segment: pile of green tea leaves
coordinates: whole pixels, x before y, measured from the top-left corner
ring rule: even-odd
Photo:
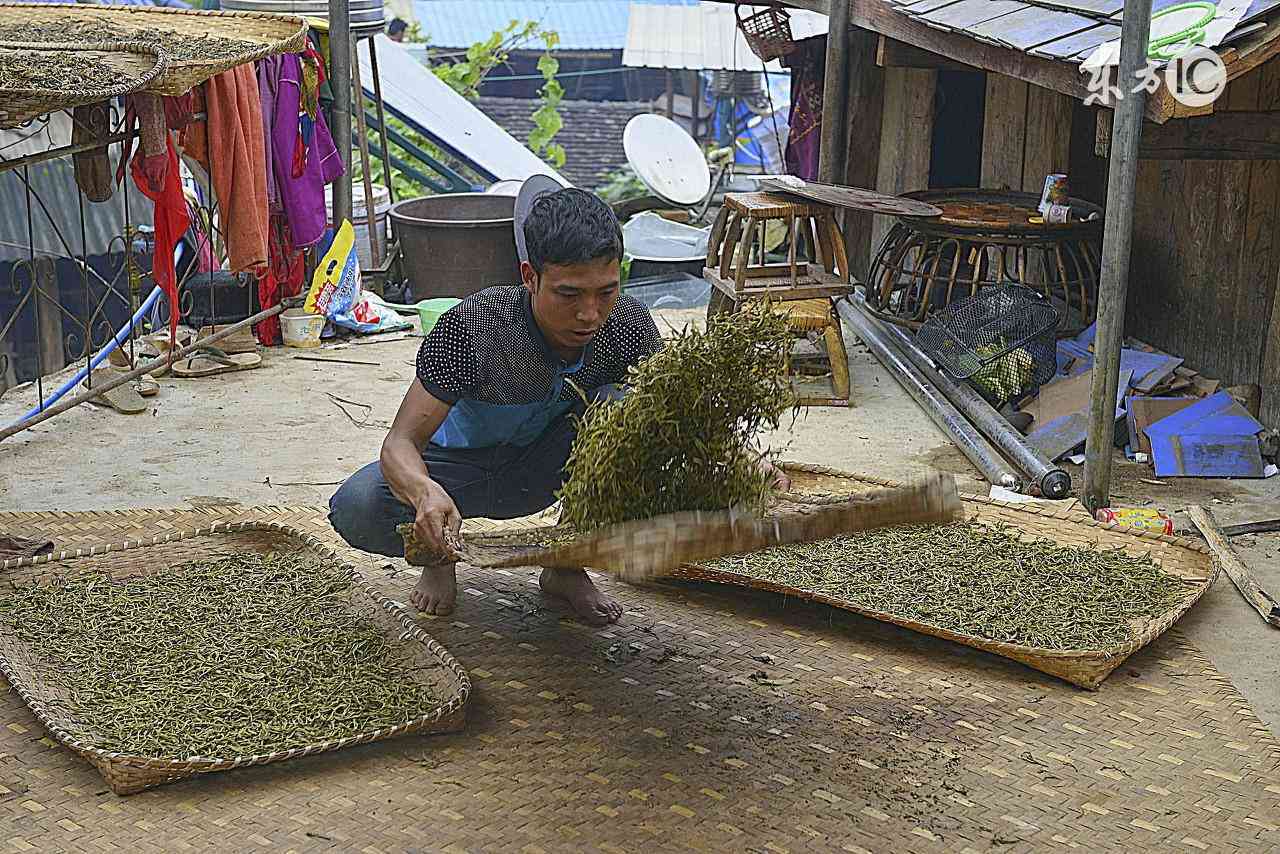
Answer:
[[[970,636],[1052,650],[1104,650],[1124,644],[1134,636],[1132,621],[1153,619],[1169,612],[1191,592],[1180,579],[1164,572],[1148,557],[1130,555],[1120,550],[1100,550],[1019,539],[1012,528],[968,521],[939,526],[903,526],[721,558],[704,565],[711,569],[744,575],[817,593],[855,605]]]
[[[54,91],[107,88],[120,83],[120,73],[93,57],[79,54],[11,49],[0,49],[0,90],[45,90]]]
[[[752,443],[763,426],[778,428],[782,414],[795,403],[786,368],[791,339],[785,320],[760,301],[716,318],[706,331],[688,327],[666,342],[666,347],[630,370],[627,395],[620,401],[593,403],[584,414],[566,468],[566,481],[559,494],[562,504],[561,522],[583,532],[616,523],[680,511],[762,507],[767,499],[769,482],[761,471]]]
[[[425,673],[351,602],[351,578],[305,554],[245,554],[181,566],[153,575],[114,580],[99,574],[22,588],[0,595],[0,628],[27,643],[43,659],[58,664],[68,696],[62,713],[86,732],[93,747],[136,755],[170,758],[223,758],[262,753],[355,735],[398,724],[427,713],[440,704],[429,673]]]

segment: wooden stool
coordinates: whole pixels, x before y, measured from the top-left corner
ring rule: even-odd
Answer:
[[[720,294],[714,293],[709,312],[722,309],[727,301],[735,307],[746,300],[763,297],[780,300],[805,299],[832,296],[852,292],[853,283],[843,239],[835,219],[835,208],[774,193],[728,193],[710,234],[704,276]],[[768,263],[764,231],[769,221],[785,221],[789,240],[787,263]],[[800,243],[807,244],[809,259],[800,256]]]
[[[773,311],[785,316],[788,328],[794,333],[822,331],[831,373],[831,395],[816,393],[818,389],[797,388],[798,404],[805,406],[850,406],[850,381],[847,352],[844,346],[840,322],[830,298],[823,297],[804,300],[791,300],[774,304]]]
[[[713,285],[708,308],[708,323],[719,313],[734,311],[748,300],[765,299],[775,302],[774,310],[786,316],[788,326],[795,334],[821,330],[832,370],[831,394],[823,395],[797,389],[800,405],[849,406],[850,386],[847,357],[839,321],[829,298],[853,291],[853,280],[833,207],[769,192],[728,194],[710,234],[704,277]],[[769,263],[765,243],[765,228],[770,220],[784,220],[789,238],[788,262]],[[800,244],[807,243],[808,259],[801,255]]]

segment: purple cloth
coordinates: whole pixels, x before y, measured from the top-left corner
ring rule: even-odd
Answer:
[[[264,161],[267,165],[266,175],[267,181],[267,193],[269,208],[273,213],[282,211],[280,197],[273,163],[274,159],[272,152],[273,142],[273,130],[276,104],[276,94],[280,72],[280,56],[271,56],[257,61],[257,74],[263,119],[264,139]]]
[[[309,247],[320,240],[326,227],[327,215],[324,186],[344,173],[343,165],[321,113],[310,127],[304,162],[300,174],[294,175],[295,153],[305,113],[301,106],[301,60],[296,54],[282,55],[275,96],[275,109],[271,131],[273,167],[281,204],[288,219],[294,248]]]
[[[819,168],[826,43],[825,35],[802,40],[798,49],[783,60],[791,72],[791,105],[785,161],[788,174],[810,181],[817,181]]]

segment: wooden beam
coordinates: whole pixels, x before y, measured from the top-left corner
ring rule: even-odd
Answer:
[[[910,191],[927,189],[931,162],[936,74],[936,69],[889,67],[884,70],[884,105],[879,147],[879,168],[875,187],[878,192],[895,195]],[[879,215],[873,222],[871,242],[872,252],[877,250],[892,227],[894,219]]]
[[[1246,601],[1266,623],[1274,627],[1280,627],[1280,604],[1262,588],[1257,579],[1248,568],[1236,555],[1216,521],[1205,507],[1197,505],[1188,509],[1189,517],[1207,541],[1210,548],[1217,557],[1223,569]]]
[[[1280,160],[1280,110],[1254,111],[1232,111],[1220,110],[1212,115],[1174,120],[1162,125],[1146,124],[1139,155],[1143,159],[1184,160]]]
[[[964,71],[974,72],[981,69],[881,35],[877,51],[877,65],[883,68],[907,68]]]

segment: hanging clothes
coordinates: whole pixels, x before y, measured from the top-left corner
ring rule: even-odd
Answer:
[[[267,165],[266,172],[268,203],[272,213],[282,210],[273,162],[272,145],[278,81],[280,74],[281,56],[269,56],[257,62],[257,76],[262,112],[264,144],[263,149],[264,161]]]
[[[276,107],[272,129],[272,156],[281,205],[287,217],[294,248],[312,247],[322,236],[328,220],[323,187],[345,173],[322,113],[308,110],[308,95],[303,72],[303,63],[297,54],[280,56],[280,72],[276,89]]]
[[[142,193],[154,203],[154,231],[155,245],[152,262],[152,278],[165,294],[170,310],[169,324],[171,344],[175,342],[179,303],[174,258],[174,249],[190,225],[187,202],[182,190],[177,155],[169,135],[165,132],[164,139],[165,152],[162,183],[158,188],[151,182],[156,170],[142,148],[131,159],[131,170],[134,182]]]
[[[802,40],[797,50],[782,60],[791,70],[791,104],[785,160],[787,173],[808,181],[817,181],[819,169],[826,45],[826,36],[818,36]]]
[[[258,269],[266,264],[269,222],[263,123],[257,75],[253,64],[243,64],[213,77],[204,85],[203,104],[208,120],[189,124],[183,131],[182,143],[187,154],[201,164],[209,175],[219,206],[219,219],[232,273]]]

